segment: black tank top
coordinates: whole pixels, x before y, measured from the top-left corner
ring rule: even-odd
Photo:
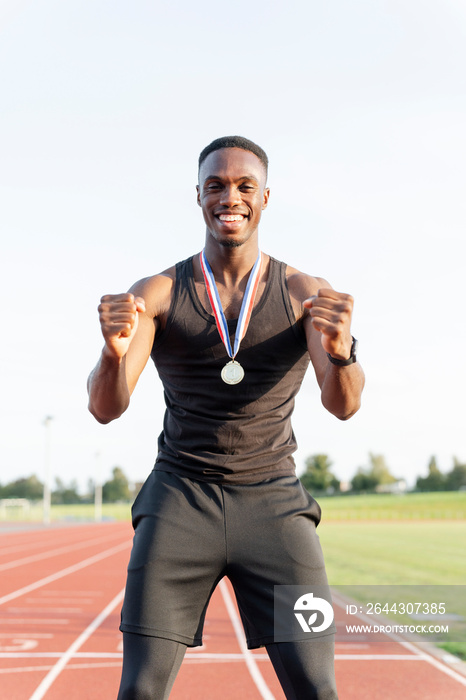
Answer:
[[[269,276],[263,294],[253,310],[248,328],[236,357],[246,374],[240,384],[228,385],[221,378],[221,370],[229,360],[214,319],[201,304],[196,291],[191,257],[176,265],[176,284],[166,327],[155,339],[151,354],[164,388],[166,407],[163,430],[158,441],[159,450],[155,468],[206,481],[244,483],[258,482],[271,477],[294,474],[295,466],[292,454],[297,446],[291,423],[295,397],[309,363],[309,357],[302,323],[295,320],[285,279],[286,265],[270,257]],[[232,345],[237,320],[228,321]]]

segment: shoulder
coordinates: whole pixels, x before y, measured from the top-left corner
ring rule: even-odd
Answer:
[[[301,318],[304,314],[306,310],[302,307],[304,301],[310,297],[316,295],[319,289],[324,288],[331,288],[331,285],[323,278],[309,275],[287,265],[286,270],[286,280],[291,302],[297,318]]]
[[[143,297],[146,307],[146,314],[151,318],[160,318],[166,315],[169,310],[176,282],[176,266],[174,265],[159,273],[139,280],[132,285],[129,291],[136,297]]]

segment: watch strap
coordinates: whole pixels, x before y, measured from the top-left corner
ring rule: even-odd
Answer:
[[[329,361],[333,364],[339,366],[347,366],[357,362],[356,353],[358,341],[353,337],[352,338],[351,354],[349,358],[345,360],[342,360],[335,358],[328,353],[327,354]]]

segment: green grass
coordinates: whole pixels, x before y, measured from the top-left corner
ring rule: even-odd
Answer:
[[[322,522],[318,531],[324,552],[329,580],[333,585],[365,584],[377,585],[400,584],[426,584],[460,585],[466,583],[466,559],[465,555],[466,521],[439,521],[418,522]]]
[[[438,646],[448,652],[458,657],[464,661],[466,661],[466,643],[456,642],[446,642],[438,645]]]
[[[466,520],[466,491],[460,492],[414,493],[397,495],[393,494],[369,494],[328,497],[316,497],[322,508],[325,520],[347,520],[351,521],[358,520],[443,520],[447,519],[456,520]]]
[[[317,528],[324,553],[329,581],[345,596],[361,602],[376,602],[378,598],[391,603],[396,601],[413,602],[446,602],[446,611],[460,616],[459,620],[449,622],[449,634],[442,636],[442,648],[464,659],[466,645],[466,611],[466,596],[455,586],[466,586],[466,559],[465,555],[466,521],[433,520],[417,521],[354,522],[342,521],[324,522]],[[412,620],[407,616],[387,615],[400,624],[412,624]],[[428,591],[427,586],[440,586]]]

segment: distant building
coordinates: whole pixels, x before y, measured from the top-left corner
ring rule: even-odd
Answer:
[[[382,493],[399,494],[407,492],[407,482],[403,479],[399,479],[394,482],[387,484],[380,484],[374,489],[378,493]]]

